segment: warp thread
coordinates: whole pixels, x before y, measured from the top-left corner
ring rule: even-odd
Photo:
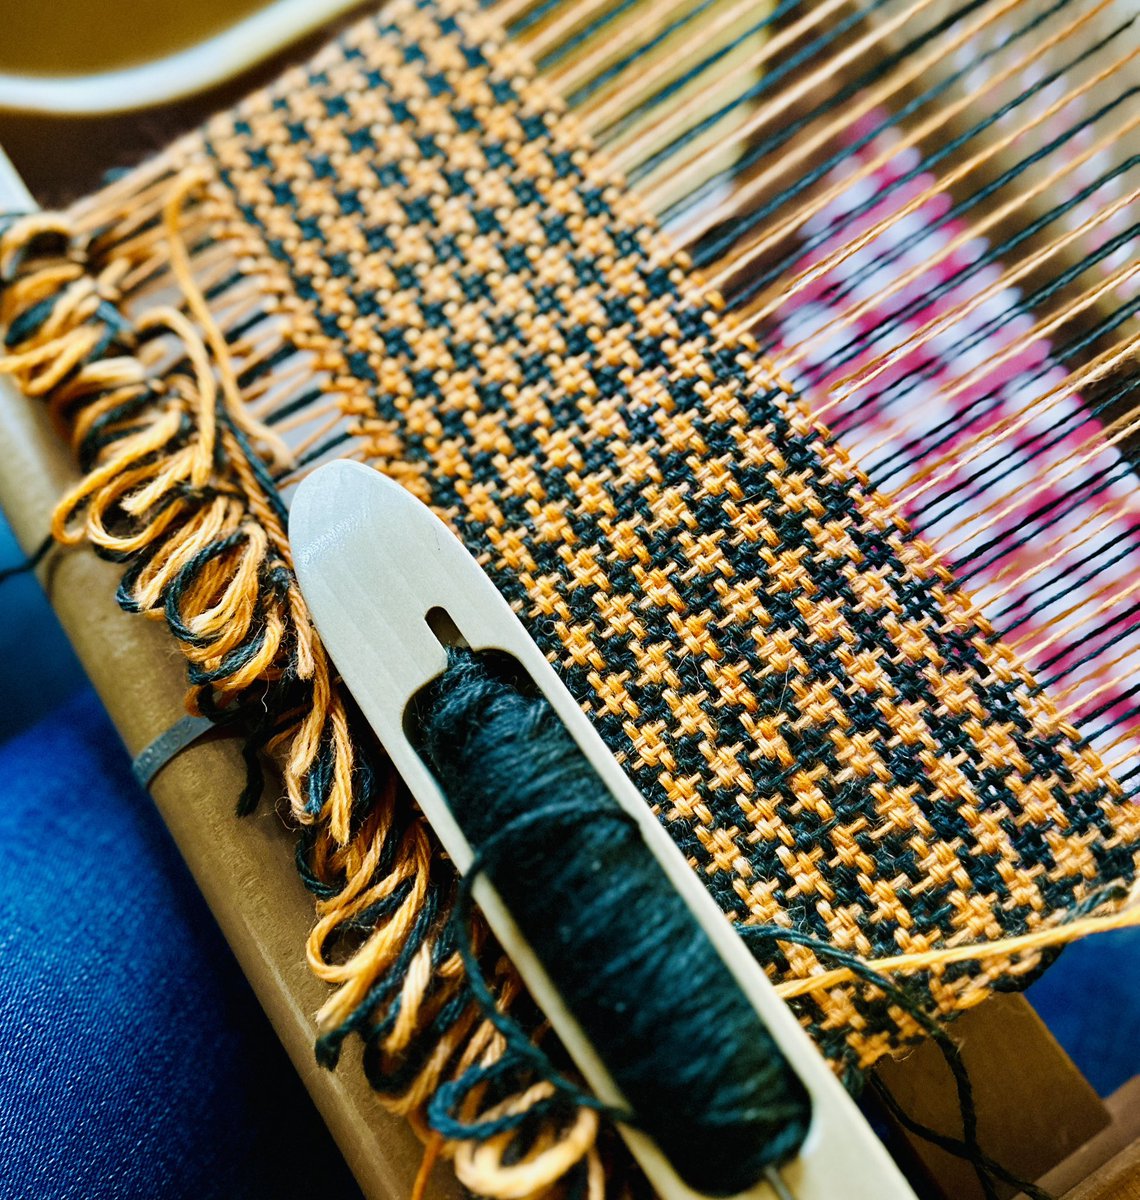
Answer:
[[[688,1184],[707,1194],[732,1195],[757,1183],[765,1168],[793,1156],[807,1134],[811,1111],[808,1095],[706,934],[647,846],[636,826],[614,800],[545,699],[531,692],[504,655],[452,648],[447,670],[414,701],[416,747],[436,776],[452,811],[477,856],[464,880],[455,919],[466,920],[474,877],[483,872],[493,884],[633,1111],[621,1116],[647,1131]],[[450,1138],[499,1133],[503,1124],[472,1128],[452,1116],[477,1078],[443,1085],[429,1108],[431,1124]],[[528,1062],[578,1103],[593,1103],[564,1082],[530,1040],[498,1018],[511,1052],[495,1067]],[[467,973],[473,987],[480,986],[478,966],[472,960]],[[498,1015],[488,992],[482,998],[487,1013]]]

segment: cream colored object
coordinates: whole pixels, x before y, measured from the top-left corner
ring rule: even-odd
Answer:
[[[22,179],[2,149],[0,149],[0,213],[17,211],[22,212],[31,211],[37,207]]]
[[[362,464],[344,460],[325,464],[302,482],[293,501],[289,529],[297,576],[319,633],[338,670],[457,867],[465,872],[474,857],[433,777],[404,734],[404,715],[411,698],[447,667],[446,651],[424,619],[432,610],[443,609],[473,649],[497,648],[511,654],[546,698],[615,799],[637,825],[650,850],[709,937],[811,1096],[813,1121],[799,1156],[780,1170],[780,1178],[747,1193],[756,1200],[778,1199],[784,1189],[798,1200],[914,1200],[913,1192],[805,1031],[778,996],[763,971],[509,607],[460,542],[433,513],[402,487]],[[473,893],[494,932],[596,1095],[608,1104],[623,1105],[619,1091],[486,877],[476,880]],[[621,1132],[662,1200],[694,1200],[697,1195],[681,1181],[655,1144],[635,1129]]]
[[[265,7],[195,45],[147,63],[97,74],[57,77],[0,73],[0,109],[51,115],[99,115],[144,108],[174,101],[223,82],[265,59],[359,5],[360,0],[271,0]]]

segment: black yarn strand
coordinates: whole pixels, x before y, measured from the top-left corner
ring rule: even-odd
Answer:
[[[0,570],[0,586],[18,577],[32,573],[42,564],[55,544],[54,540],[49,534],[31,554],[21,562],[9,567]]]
[[[911,1132],[970,1164],[974,1169],[987,1200],[999,1200],[994,1180],[1011,1185],[1031,1200],[1053,1200],[1049,1193],[1030,1182],[1021,1179],[986,1154],[978,1142],[977,1115],[972,1087],[958,1045],[946,1030],[927,1014],[906,988],[873,968],[857,956],[810,935],[777,925],[739,926],[738,931],[762,962],[769,960],[773,948],[782,942],[807,946],[819,957],[837,966],[844,966],[860,979],[882,991],[890,1001],[914,1019],[937,1046],[953,1076],[963,1125],[963,1136],[959,1138],[942,1134],[909,1117],[890,1094],[876,1084],[876,1091],[892,1115]]]

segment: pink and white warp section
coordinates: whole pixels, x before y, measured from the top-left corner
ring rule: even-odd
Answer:
[[[1098,412],[1094,387],[1081,387],[1082,373],[1063,361],[1061,332],[1026,306],[1026,294],[997,260],[977,268],[993,241],[977,234],[946,192],[929,195],[931,177],[913,172],[921,157],[913,146],[889,154],[898,132],[890,128],[845,158],[826,183],[838,183],[873,165],[799,231],[808,241],[833,228],[800,264],[801,292],[777,316],[769,353],[881,491],[891,495],[914,529],[938,549],[983,614],[1024,658],[1067,718],[1100,753],[1129,796],[1140,790],[1140,524],[1140,492],[1128,451],[1136,420]],[[1119,307],[1136,303],[1137,239],[1122,176],[1113,176],[1089,129],[1078,132],[1068,153],[1076,157],[1067,185],[1075,194],[1092,189],[1058,219],[1096,271],[1096,290]],[[870,114],[848,134],[852,145],[879,123],[885,114]],[[874,234],[860,249],[829,262],[867,230]]]

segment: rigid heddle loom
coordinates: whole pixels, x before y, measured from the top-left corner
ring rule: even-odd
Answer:
[[[65,435],[81,475],[56,506],[52,535],[117,563],[119,605],[157,619],[188,662],[190,708],[240,737],[249,770],[239,808],[284,794],[319,917],[302,955],[330,989],[316,1022],[318,1054],[328,1066],[358,1037],[370,1086],[432,1136],[432,1096],[504,1053],[502,1035],[472,995],[449,924],[457,876],[385,761],[329,662],[297,585],[286,528],[297,484],[330,458],[355,458],[397,481],[441,516],[478,560],[732,923],[788,930],[754,949],[821,1051],[853,1091],[878,1059],[901,1052],[997,991],[1020,989],[1080,933],[1129,919],[1140,842],[1136,480],[1137,19],[1111,0],[825,0],[815,3],[395,0],[270,86],[67,209],[6,216],[0,235],[1,364]],[[541,1080],[523,1077],[462,1093],[470,1137],[446,1127],[459,1180],[483,1195],[511,1196],[525,1164],[528,1191],[637,1187],[594,1117],[546,1106]],[[500,1004],[535,1026],[516,976],[476,921],[474,945]],[[906,1000],[828,954],[827,947],[891,974]],[[534,1106],[534,1118],[488,1134],[494,1118]]]

